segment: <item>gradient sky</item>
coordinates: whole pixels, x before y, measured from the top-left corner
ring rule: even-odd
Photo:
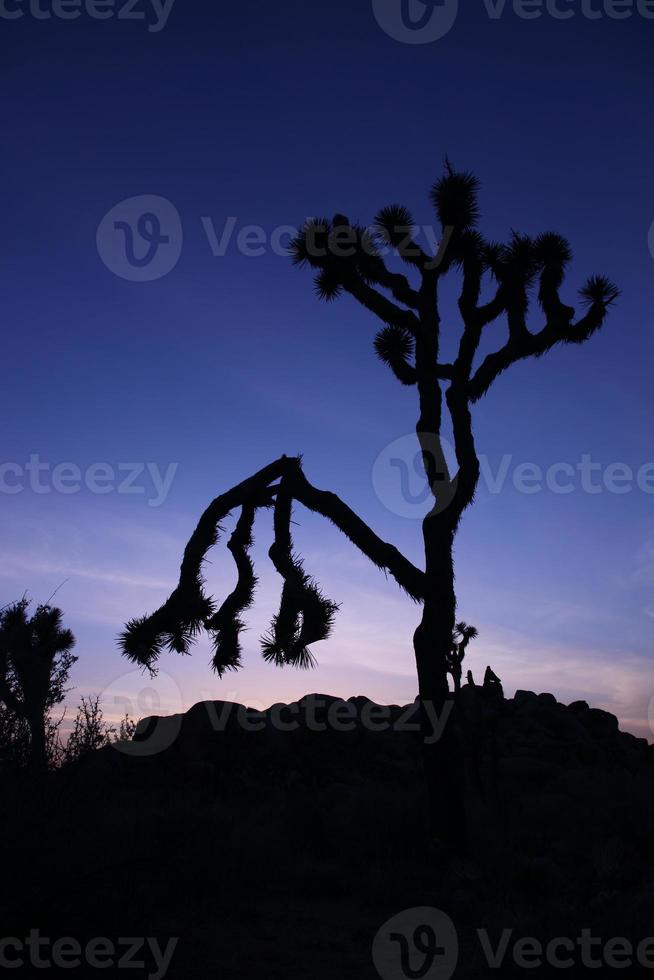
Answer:
[[[250,620],[245,670],[220,682],[210,671],[208,643],[197,646],[192,659],[165,656],[157,685],[135,675],[114,642],[125,619],[156,609],[175,583],[183,545],[211,498],[283,453],[304,453],[306,473],[316,485],[335,490],[385,537],[420,561],[420,524],[397,484],[400,469],[374,465],[390,444],[411,434],[416,421],[415,392],[402,388],[372,354],[375,319],[346,299],[325,307],[314,298],[311,278],[267,246],[262,257],[245,256],[232,239],[223,257],[212,255],[205,227],[260,225],[269,239],[276,228],[339,210],[365,225],[382,205],[401,200],[422,224],[434,224],[427,193],[447,153],[458,167],[475,169],[482,182],[483,231],[490,239],[554,229],[570,237],[576,255],[565,294],[571,301],[589,273],[607,272],[624,292],[602,333],[589,342],[513,368],[476,409],[477,441],[492,474],[510,456],[502,491],[483,484],[456,546],[460,615],[481,630],[468,658],[478,676],[490,662],[511,694],[516,687],[554,691],[564,702],[582,697],[619,714],[626,728],[652,738],[647,716],[654,689],[654,496],[635,486],[629,493],[587,492],[578,476],[571,493],[519,493],[513,478],[521,463],[577,465],[586,455],[603,468],[622,462],[635,470],[654,461],[651,318],[654,265],[647,237],[654,219],[651,60],[654,19],[583,16],[581,2],[559,3],[576,17],[522,19],[508,3],[501,18],[490,18],[483,3],[466,0],[450,33],[431,44],[404,44],[381,30],[370,0],[205,3],[178,0],[163,30],[149,32],[144,21],[37,19],[25,4],[23,18],[0,21],[3,96],[3,438],[0,462],[23,468],[33,455],[49,466],[142,463],[177,466],[170,493],[158,508],[148,493],[80,493],[36,492],[24,471],[21,493],[0,492],[0,602],[28,593],[42,602],[66,579],[56,597],[79,640],[71,701],[88,692],[103,693],[108,716],[120,714],[115,697],[132,697],[131,713],[177,709],[209,696],[265,705],[315,691],[407,702],[417,693],[410,638],[420,612],[325,523],[298,510],[297,542],[309,569],[342,607],[334,637],[314,650],[322,666],[311,675],[264,666],[257,645],[278,603],[279,582],[267,562],[269,518],[258,526],[260,595]],[[169,274],[152,282],[127,282],[103,264],[95,239],[103,217],[120,202],[143,195],[160,195],[177,208],[183,229],[182,256]],[[233,572],[218,548],[206,573],[216,597],[229,591]],[[445,298],[447,347],[458,327],[449,293]],[[406,440],[386,455],[413,464],[414,446]],[[21,482],[17,469],[4,469],[4,486]],[[502,327],[495,327],[488,343],[502,343]]]

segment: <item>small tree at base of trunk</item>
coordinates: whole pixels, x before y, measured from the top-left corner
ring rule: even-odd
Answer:
[[[376,566],[387,571],[424,610],[413,638],[419,689],[424,721],[447,710],[450,693],[448,678],[456,620],[453,545],[463,513],[473,501],[481,472],[472,427],[472,410],[499,376],[516,361],[540,356],[559,344],[582,344],[600,328],[619,292],[606,277],[592,276],[580,292],[587,311],[579,318],[559,297],[571,252],[566,240],[551,232],[534,238],[514,232],[505,246],[487,242],[478,231],[478,182],[472,174],[455,172],[449,163],[430,194],[443,233],[438,255],[429,255],[417,244],[414,219],[404,207],[395,204],[378,213],[373,231],[354,225],[343,215],[307,222],[290,250],[296,264],[314,269],[317,295],[328,302],[347,293],[381,321],[374,350],[402,385],[416,388],[418,404],[416,431],[432,501],[423,523],[424,570],[418,568],[380,538],[333,493],[317,490],[305,477],[299,459],[282,458],[216,499],[205,512],[185,551],[178,587],[160,609],[150,616],[130,622],[120,640],[126,656],[152,671],[164,648],[184,654],[202,629],[213,637],[213,665],[218,674],[241,667],[241,616],[252,603],[256,581],[249,552],[257,509],[275,507],[275,541],[269,554],[284,583],[279,611],[263,644],[264,656],[276,664],[309,667],[314,663],[310,645],[328,637],[337,606],[324,597],[293,552],[290,528],[294,501],[330,519]],[[425,757],[434,833],[449,843],[462,844],[465,830],[462,755],[456,725],[448,722],[439,741],[425,740]],[[218,610],[204,591],[201,571],[207,552],[217,542],[220,522],[237,507],[242,512],[229,544],[239,575],[237,587]],[[441,358],[440,283],[452,271],[460,276],[459,310],[462,323],[455,360],[446,364]],[[507,322],[507,337],[503,346],[476,363],[484,330],[502,316]],[[445,411],[449,412],[458,472],[450,473],[441,438]],[[391,270],[383,256],[391,248],[409,268],[409,276]],[[526,324],[534,293],[544,321],[535,331]],[[490,286],[490,295],[482,301],[482,291]]]
[[[471,640],[478,637],[478,632],[476,628],[468,625],[464,622],[459,622],[456,625],[452,641],[450,659],[448,665],[448,672],[452,678],[454,686],[454,690],[457,695],[461,689],[463,665],[467,648]]]

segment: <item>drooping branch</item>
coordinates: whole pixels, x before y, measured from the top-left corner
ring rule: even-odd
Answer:
[[[234,559],[238,576],[236,587],[213,617],[208,620],[206,628],[214,637],[214,650],[213,667],[220,677],[228,670],[238,670],[242,665],[241,657],[240,634],[245,627],[241,616],[252,604],[257,580],[249,550],[252,545],[252,533],[257,508],[252,503],[243,506],[241,515],[227,546]]]
[[[280,479],[290,466],[290,459],[283,457],[215,499],[204,512],[185,549],[178,585],[166,602],[153,614],[130,621],[119,639],[124,654],[132,661],[151,670],[165,649],[187,655],[192,643],[215,614],[214,602],[205,594],[202,567],[207,553],[218,541],[221,522],[237,507],[258,502],[265,507],[271,500],[266,497],[266,489],[276,480]]]
[[[377,567],[390,573],[404,591],[416,602],[423,601],[425,593],[425,574],[410,562],[397,548],[378,537],[365,522],[334,493],[317,489],[310,484],[298,463],[294,468],[289,478],[288,485],[293,498],[310,510],[327,518]]]
[[[274,520],[275,539],[269,553],[275,567],[284,580],[280,610],[274,618],[270,631],[262,640],[264,659],[278,666],[292,666],[308,669],[314,666],[316,662],[309,648],[309,644],[327,639],[331,632],[337,605],[324,597],[317,586],[304,570],[302,561],[294,555],[290,526],[292,517],[292,498],[286,487],[286,478],[278,489]]]
[[[269,554],[284,580],[282,602],[274,629],[273,644],[280,640],[280,657],[270,656],[276,662],[310,664],[308,645],[328,636],[336,606],[324,597],[293,554],[290,530],[292,500],[331,520],[373,564],[391,574],[402,588],[416,601],[422,601],[425,593],[424,574],[393,546],[383,541],[337,495],[314,488],[306,478],[298,458],[283,457],[214,500],[202,516],[185,550],[178,585],[166,602],[153,614],[129,622],[119,639],[124,655],[154,673],[157,660],[165,649],[185,654],[203,629],[212,635],[216,649],[215,667],[219,672],[240,666],[239,634],[242,628],[240,616],[250,604],[255,582],[249,554],[255,512],[262,507],[268,507],[275,501],[275,543]],[[244,509],[229,545],[237,565],[239,580],[236,588],[216,613],[212,599],[205,595],[202,568],[208,551],[217,543],[221,524],[237,506]]]
[[[269,634],[261,640],[264,659],[278,666],[284,666],[290,662],[301,624],[302,603],[303,571],[299,562],[294,559],[290,526],[292,514],[292,499],[286,491],[279,489],[275,505],[274,526],[275,540],[269,551],[269,555],[277,571],[284,581],[279,612],[274,618]]]

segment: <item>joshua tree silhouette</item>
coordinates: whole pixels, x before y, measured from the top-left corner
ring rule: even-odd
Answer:
[[[19,718],[27,722],[30,730],[30,762],[33,769],[44,770],[47,764],[46,741],[46,714],[53,707],[63,701],[70,669],[77,659],[71,652],[75,644],[75,639],[71,631],[62,627],[62,610],[46,605],[37,606],[33,616],[28,616],[29,600],[23,599],[0,611],[0,699]]]
[[[477,638],[479,634],[476,628],[468,625],[464,622],[457,623],[453,634],[450,658],[448,665],[448,672],[452,677],[456,694],[461,690],[462,671],[463,663],[468,646],[471,640]]]
[[[403,385],[417,388],[419,411],[416,430],[433,503],[423,522],[425,568],[420,570],[391,545],[383,541],[334,493],[318,490],[305,478],[300,459],[283,457],[217,498],[206,510],[185,550],[178,587],[155,614],[129,622],[120,639],[125,656],[153,671],[163,649],[185,653],[203,628],[213,637],[215,670],[219,673],[240,668],[242,615],[252,602],[256,580],[249,553],[256,511],[263,507],[274,507],[274,542],[269,554],[284,583],[280,608],[263,643],[263,657],[277,664],[310,667],[314,661],[309,645],[328,637],[337,607],[321,593],[293,551],[290,527],[293,501],[328,518],[379,568],[387,570],[424,611],[414,636],[420,700],[442,711],[450,696],[448,681],[456,614],[452,545],[464,510],[472,503],[480,474],[472,424],[472,408],[506,369],[519,360],[542,355],[560,343],[582,344],[600,328],[619,291],[606,277],[592,276],[579,293],[587,311],[579,318],[559,297],[571,251],[565,239],[551,232],[534,238],[514,232],[506,245],[487,242],[478,231],[478,181],[472,174],[456,172],[447,161],[444,174],[432,188],[431,199],[444,234],[438,256],[426,254],[416,241],[414,220],[405,207],[395,205],[382,209],[370,231],[341,216],[307,222],[291,245],[295,264],[315,270],[318,297],[330,301],[348,293],[383,323],[375,341],[375,352]],[[461,838],[463,787],[455,726],[447,724],[444,737],[426,754],[436,833],[452,841]],[[220,522],[236,507],[242,512],[228,545],[239,574],[237,587],[217,611],[204,590],[201,569],[208,550],[217,542]],[[456,358],[449,364],[441,360],[441,325],[438,302],[440,281],[450,272],[459,272],[462,285],[458,303],[462,324]],[[484,330],[501,316],[506,318],[508,336],[503,346],[483,359],[477,357]],[[441,438],[445,405],[451,419],[458,472],[450,474]],[[389,247],[408,265],[412,278],[390,270],[382,255]],[[534,332],[526,322],[534,291],[545,322]],[[482,289],[492,283],[490,296],[482,302]]]

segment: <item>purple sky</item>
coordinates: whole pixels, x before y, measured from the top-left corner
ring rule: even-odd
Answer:
[[[174,586],[184,544],[209,500],[280,454],[303,453],[311,482],[337,492],[383,535],[420,561],[420,482],[399,483],[414,464],[415,392],[401,388],[372,352],[376,321],[346,299],[328,308],[315,301],[311,279],[279,254],[275,234],[310,215],[342,211],[365,225],[384,204],[401,200],[426,227],[435,225],[427,194],[446,154],[482,179],[483,232],[490,238],[555,229],[568,236],[576,253],[566,295],[572,300],[588,274],[604,271],[621,285],[624,294],[602,333],[583,348],[569,348],[512,369],[475,412],[486,477],[456,543],[460,615],[481,630],[468,658],[478,677],[490,662],[511,694],[516,687],[553,691],[564,702],[582,697],[619,714],[626,728],[649,737],[654,611],[654,520],[651,370],[654,196],[652,192],[651,51],[654,24],[635,3],[630,16],[617,20],[601,2],[558,4],[576,16],[525,19],[509,4],[494,18],[491,4],[467,3],[449,32],[434,43],[409,44],[388,35],[378,21],[393,24],[393,0],[371,2],[186,4],[177,1],[163,29],[150,32],[145,21],[50,18],[0,19],[5,134],[3,292],[4,348],[0,601],[27,593],[42,602],[66,579],[56,597],[79,641],[71,702],[84,692],[103,693],[108,716],[121,714],[114,698],[126,695],[135,715],[154,708],[148,680],[134,675],[114,641],[126,619],[154,610]],[[246,669],[220,682],[209,670],[209,646],[200,643],[191,659],[166,656],[155,689],[165,711],[211,696],[265,705],[315,691],[407,702],[417,693],[410,639],[420,612],[325,523],[298,510],[297,542],[308,569],[342,607],[333,640],[314,649],[321,666],[312,674],[275,670],[262,663],[257,644],[278,604],[279,582],[265,555],[271,536],[266,516],[256,530],[260,595],[248,623]],[[151,281],[128,281],[124,233],[111,228],[144,208],[119,203],[144,196],[163,198],[171,268]],[[216,597],[230,590],[233,570],[218,548],[206,573]],[[452,290],[445,296],[445,347],[457,337]],[[539,466],[542,481],[520,468]],[[498,326],[488,343],[502,343]]]

